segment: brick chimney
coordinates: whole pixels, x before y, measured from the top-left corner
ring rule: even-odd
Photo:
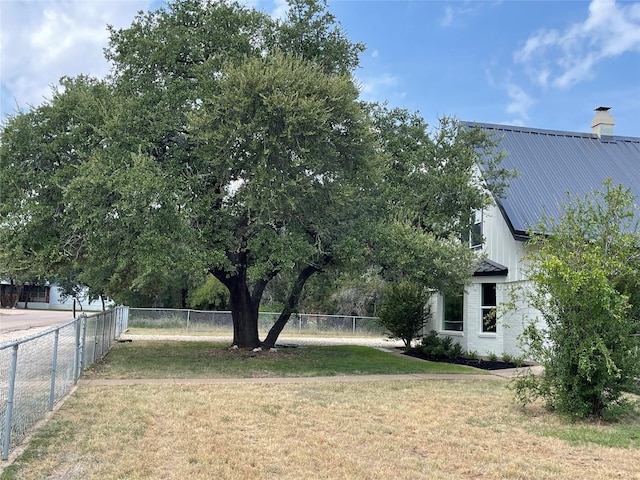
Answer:
[[[595,109],[596,113],[594,117],[591,122],[592,133],[597,135],[599,139],[605,136],[613,136],[614,132],[614,128],[615,120],[609,112],[611,107],[606,107],[602,106]]]

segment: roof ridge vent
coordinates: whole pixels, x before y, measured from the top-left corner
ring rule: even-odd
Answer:
[[[601,106],[595,109],[596,113],[591,122],[592,133],[598,136],[598,138],[613,136],[615,121],[612,115],[609,113],[610,107]]]

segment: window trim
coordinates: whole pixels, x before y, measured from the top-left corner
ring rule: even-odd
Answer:
[[[50,303],[50,285],[24,284],[20,293],[18,301],[26,303]]]
[[[480,284],[481,286],[481,294],[480,311],[481,317],[480,334],[490,334],[495,335],[497,332],[497,318],[495,318],[495,314],[497,314],[497,283],[493,282],[484,282]],[[489,303],[485,303],[485,287],[493,285],[493,304]],[[495,312],[493,322],[491,322],[492,327],[487,327],[485,321],[485,317],[493,312]]]
[[[449,295],[441,294],[442,302],[442,312],[440,325],[441,331],[445,332],[452,335],[458,335],[463,336],[465,328],[464,323],[464,315],[465,297],[464,290],[458,295]],[[447,321],[447,298],[453,297],[460,297],[460,317],[459,321]],[[456,323],[460,324],[460,329],[458,330],[447,329],[446,327],[447,323]]]
[[[471,229],[469,233],[469,244],[470,248],[475,249],[483,248],[484,242],[483,229],[484,213],[485,212],[481,209],[474,211],[474,222]]]

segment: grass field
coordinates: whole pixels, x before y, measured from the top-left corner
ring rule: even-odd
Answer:
[[[550,414],[538,406],[523,411],[513,403],[507,382],[479,380],[388,381],[348,383],[245,384],[240,380],[236,383],[197,385],[82,386],[38,432],[23,455],[1,475],[0,479],[245,479],[465,479],[470,478],[547,479],[640,479],[640,420],[633,418],[614,424],[571,423]],[[134,345],[120,344],[109,356],[109,362],[94,370],[92,377],[137,377],[136,371],[156,372],[176,361],[175,373],[189,374],[188,354],[177,344],[164,342],[146,345],[135,357],[130,347],[141,347],[141,341]],[[334,361],[333,372],[348,369],[356,354],[368,359],[356,368],[367,374],[366,364],[375,368],[376,359],[360,348],[347,348],[341,359],[337,348],[293,357],[274,359],[267,354],[244,358],[231,357],[239,353],[224,349],[237,364],[252,366],[243,377],[256,376],[252,363],[278,363],[262,371],[284,371],[287,363],[308,362],[308,366],[297,374],[314,371],[313,362]],[[410,365],[425,365],[417,360],[399,358]],[[371,349],[389,360],[397,357]],[[193,345],[193,353],[207,350]],[[149,366],[155,357],[157,367]]]

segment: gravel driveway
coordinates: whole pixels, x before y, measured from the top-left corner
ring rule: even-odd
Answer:
[[[402,347],[404,343],[400,340],[390,340],[386,338],[372,337],[350,337],[352,336],[338,337],[300,336],[280,336],[276,346],[306,345],[360,345],[381,348],[389,348]],[[231,342],[232,336],[201,336],[179,335],[157,335],[129,334],[125,333],[120,336],[121,340],[161,340],[194,341]]]

